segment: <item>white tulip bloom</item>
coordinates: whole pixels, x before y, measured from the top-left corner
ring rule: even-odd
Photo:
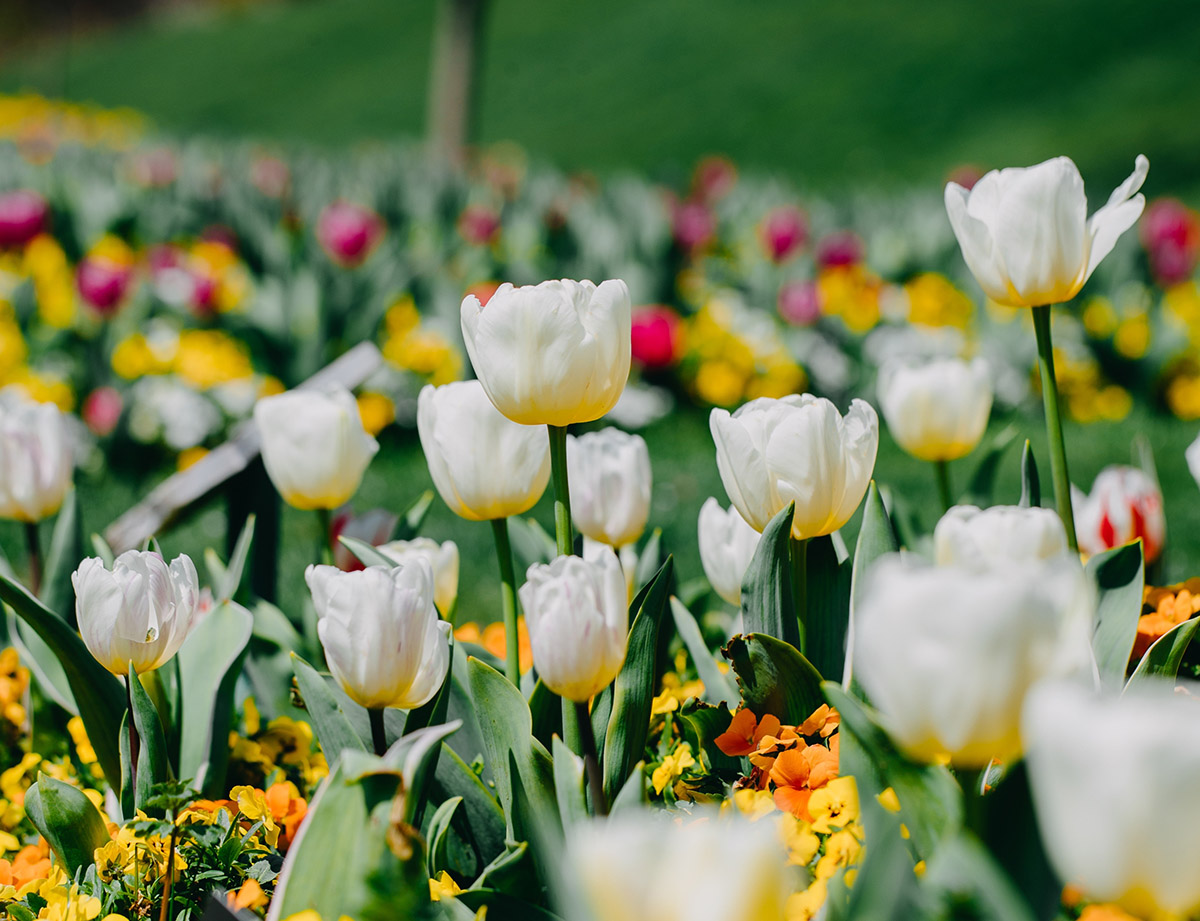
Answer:
[[[261,399],[254,406],[254,419],[260,434],[263,461],[273,483],[285,502],[299,509],[334,509],[350,499],[358,489],[365,471],[380,446],[364,429],[354,397],[343,387],[338,386],[324,392],[315,390],[295,390]]]
[[[598,419],[615,406],[626,384],[631,364],[631,301],[625,282],[611,279],[597,286],[589,281],[564,280],[517,288],[504,283],[484,305],[472,294],[461,303],[461,325],[466,347],[476,374],[492,402],[507,417],[521,424],[561,426]]]
[[[1107,203],[1088,219],[1083,181],[1076,166],[1068,157],[1058,157],[1028,168],[1010,168],[988,172],[969,191],[954,182],[946,184],[945,207],[966,263],[987,296],[999,303],[1016,307],[1034,307],[1066,302],[1074,297],[1124,232],[1134,225],[1144,208],[1145,198],[1138,193],[1150,168],[1146,157],[1138,155],[1133,173],[1112,193]]]
[[[440,496],[455,514],[468,520],[479,521],[505,518],[525,513],[536,504],[546,489],[551,473],[549,440],[545,428],[518,424],[505,416],[492,404],[479,381],[463,381],[437,387],[425,386],[419,395],[417,422],[419,435],[431,476]]]
[[[748,524],[734,506],[725,511],[714,497],[709,497],[700,509],[698,524],[698,539],[700,559],[706,576],[717,594],[732,605],[740,606],[742,585],[746,571],[757,549],[761,534]]]
[[[937,524],[934,534],[934,554],[938,565],[958,565],[977,569],[1050,560],[1068,553],[1068,543],[1062,521],[1054,510],[1037,507],[997,506],[982,510],[974,506],[963,505],[950,508]]]
[[[878,443],[878,418],[872,406],[855,398],[844,418],[829,400],[805,394],[776,399],[760,398],[747,403],[731,414],[721,409],[712,410],[710,421],[720,476],[731,501],[743,518],[760,533],[777,513],[795,500],[792,536],[798,540],[829,534],[841,527],[852,516],[866,492],[874,466]]]
[[[642,437],[611,427],[579,436],[567,435],[568,478],[573,522],[580,532],[593,540],[618,548],[634,543],[641,537],[649,517],[652,481],[652,475],[648,447]]]
[[[878,391],[880,409],[895,440],[903,450],[919,459],[927,461],[949,461],[963,457],[975,448],[986,430],[993,399],[993,392],[987,363],[979,357],[970,362],[955,358],[940,358],[921,365],[910,365],[897,362],[889,363],[880,371]]]
[[[1042,835],[1049,857],[1063,881],[1078,886],[1091,901],[1114,902],[1141,918],[1194,917],[1200,908],[1200,837],[1200,798],[1193,794],[1196,776],[1200,776],[1200,705],[1192,695],[1174,693],[1166,682],[1156,687],[1131,688],[1122,695],[1095,695],[1075,686],[1053,683],[1035,689],[1026,702],[1023,721],[1029,777]]]
[[[391,559],[398,566],[404,567],[416,559],[424,559],[430,564],[434,580],[434,603],[443,616],[448,616],[457,598],[459,580],[460,558],[457,544],[451,540],[441,543],[427,537],[419,537],[411,540],[396,540],[376,547],[380,552]]]
[[[72,576],[76,599],[77,621],[84,644],[100,664],[117,676],[126,676],[131,662],[138,674],[161,667],[176,654],[196,621],[200,597],[199,580],[193,563],[187,555],[179,555],[168,566],[157,552],[130,550],[117,557],[110,572],[99,558],[86,558]]]
[[[19,400],[0,406],[0,516],[32,524],[58,511],[71,484],[74,467],[72,444],[66,418],[54,404]]]
[[[379,565],[348,573],[329,565],[309,566],[304,573],[318,616],[317,629],[331,673],[348,696],[363,707],[413,709],[427,703],[440,689],[450,664],[449,639],[451,624],[439,619],[433,604],[433,572],[427,560],[418,557],[405,566],[389,570]]]
[[[526,582],[518,593],[525,613],[535,668],[547,687],[560,696],[578,702],[585,702],[609,685],[619,672],[625,658],[628,628],[628,606],[626,582],[620,563],[611,549],[603,548],[591,562],[575,556],[560,556],[549,564],[535,564],[529,568]]]

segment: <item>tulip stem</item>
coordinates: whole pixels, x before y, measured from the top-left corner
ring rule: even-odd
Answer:
[[[128,711],[128,731],[130,758],[130,768],[131,788],[136,791],[136,780],[138,761],[140,753],[140,741],[134,716],[134,709],[131,680],[136,680],[136,673],[131,672],[135,677],[126,676],[127,707]]]
[[[567,427],[549,425],[550,452],[555,496],[554,505],[557,552],[561,557],[573,554],[573,532],[571,514],[566,450]]]
[[[953,502],[949,467],[947,460],[935,460],[933,463],[935,470],[939,495],[943,510],[947,511],[952,507]]]
[[[601,772],[595,737],[593,732],[587,703],[575,702],[574,707],[580,731],[585,768],[591,795],[593,815],[607,816],[608,808],[603,787],[603,778]]]
[[[25,522],[24,527],[30,573],[30,589],[33,595],[40,596],[43,571],[42,558],[39,539],[38,526],[36,522]]]
[[[807,625],[807,559],[808,539],[802,539],[790,538],[792,573],[792,590],[795,613],[799,624],[801,643],[801,652],[806,641]]]
[[[517,618],[517,605],[513,559],[506,518],[498,518],[491,521],[500,568],[502,612],[506,639],[506,653],[505,672],[510,682],[516,687],[520,688],[519,640]]]
[[[374,751],[376,755],[383,756],[388,749],[384,717],[385,713],[384,708],[367,708]]]
[[[330,509],[319,507],[316,511],[319,529],[317,551],[316,555],[319,563],[329,565],[333,564],[333,558],[331,542],[332,524],[332,514]]]
[[[1032,307],[1032,314],[1038,349],[1038,364],[1044,403],[1046,425],[1050,452],[1051,472],[1054,485],[1057,509],[1066,531],[1070,548],[1074,551],[1078,550],[1071,499],[1070,482],[1062,427],[1051,337],[1051,305]]]

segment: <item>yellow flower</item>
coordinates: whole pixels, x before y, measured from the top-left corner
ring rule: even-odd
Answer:
[[[1110,300],[1105,297],[1098,296],[1090,299],[1082,312],[1082,321],[1087,334],[1093,338],[1100,339],[1109,337],[1116,331],[1118,324],[1118,316]]]
[[[267,842],[273,847],[277,844],[280,830],[273,817],[265,796],[264,791],[244,785],[235,787],[230,792],[230,799],[236,801],[241,814],[254,822],[262,821],[264,835]]]
[[[201,389],[207,389],[221,384],[252,377],[254,372],[248,349],[243,343],[219,330],[184,330],[179,337],[179,343],[173,366],[176,373],[186,381]]]
[[[825,879],[816,879],[804,892],[791,894],[788,899],[785,908],[785,915],[786,921],[812,921],[818,914],[826,899],[827,892]]]
[[[98,874],[103,881],[108,882],[124,874],[127,866],[133,862],[131,852],[121,841],[113,839],[94,851],[95,866]]]
[[[856,782],[852,776],[843,776],[830,781],[824,786],[813,792],[808,804],[808,809],[813,818],[812,826],[814,831],[821,833],[828,833],[857,820],[859,813],[859,802]]]
[[[970,324],[974,311],[974,305],[971,299],[944,276],[937,273],[930,272],[917,275],[903,286],[909,300],[909,319],[911,323],[934,327],[951,326],[964,329]]]
[[[723,808],[733,808],[752,821],[756,820],[777,811],[774,802],[773,796],[769,790],[740,789],[734,791],[733,796],[723,804]],[[727,806],[731,801],[732,807]]]
[[[179,453],[176,463],[177,470],[181,471],[186,470],[200,461],[210,453],[206,448],[199,446],[195,446],[184,450]]]
[[[663,790],[673,779],[682,775],[689,768],[697,764],[691,750],[690,744],[682,743],[674,752],[665,757],[660,766],[653,771],[651,781],[656,793],[661,794]]]
[[[88,738],[82,719],[76,715],[69,720],[67,726],[68,732],[76,748],[76,752],[82,765],[90,765],[97,761],[96,753]]]
[[[901,808],[898,797],[893,787],[889,787],[876,796],[876,798],[880,805],[886,810],[893,813],[898,813]]]
[[[444,898],[453,898],[463,891],[449,875],[447,871],[443,870],[436,879],[432,878],[428,881],[431,901],[439,901]]]
[[[652,699],[652,716],[662,715],[677,710],[679,706],[679,702],[673,693],[666,691]]]
[[[785,814],[782,819],[781,826],[781,833],[789,855],[789,863],[799,866],[807,866],[819,851],[821,842],[809,823],[790,814]]]
[[[1138,313],[1121,321],[1117,328],[1113,341],[1114,348],[1124,357],[1135,360],[1144,357],[1149,347],[1151,339],[1151,330],[1148,316],[1144,313]]]
[[[710,360],[702,363],[693,382],[698,397],[705,402],[718,406],[730,406],[740,401],[747,383],[747,375],[726,360]]]
[[[395,407],[393,401],[385,394],[374,392],[364,392],[357,397],[357,404],[360,417],[364,428],[370,435],[375,436],[395,419]]]
[[[818,862],[815,871],[818,879],[827,880],[840,868],[850,866],[857,862],[862,846],[855,834],[851,830],[847,829],[832,834],[825,842],[825,853]]]

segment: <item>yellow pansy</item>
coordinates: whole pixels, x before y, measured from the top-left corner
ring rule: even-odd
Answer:
[[[664,788],[675,778],[682,775],[689,768],[694,766],[696,762],[689,743],[682,743],[675,751],[664,758],[663,762],[653,771],[651,781],[656,793],[661,794]]]
[[[781,832],[784,843],[788,850],[788,863],[799,866],[807,866],[819,852],[821,840],[814,832],[811,824],[790,814],[784,814],[781,823]]]
[[[786,921],[812,921],[817,915],[825,902],[827,893],[826,883],[824,879],[817,879],[803,892],[791,894],[788,899],[785,906],[785,915]]]
[[[275,822],[263,791],[243,785],[234,787],[230,792],[230,798],[236,802],[242,815],[254,822],[262,821],[265,840],[273,847],[277,844],[280,831],[279,827]]]
[[[830,781],[812,794],[808,804],[808,809],[813,818],[812,824],[813,830],[822,834],[831,832],[857,820],[859,813],[859,802],[856,782],[852,776],[843,776]]]
[[[828,879],[840,868],[850,866],[857,861],[862,847],[861,843],[852,831],[847,829],[834,833],[825,842],[825,853],[818,862],[815,871],[818,879]]]
[[[439,901],[444,898],[454,898],[463,891],[450,876],[447,871],[442,870],[436,879],[432,878],[428,881],[431,901]]]

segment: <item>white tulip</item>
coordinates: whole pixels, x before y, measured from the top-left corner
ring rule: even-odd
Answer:
[[[54,404],[19,400],[0,406],[0,518],[8,518],[30,523],[37,522],[58,510],[71,483],[74,466],[73,451],[66,418]]]
[[[492,402],[507,417],[521,424],[561,426],[598,419],[615,406],[626,384],[631,364],[631,302],[625,282],[611,279],[597,286],[589,281],[564,280],[517,288],[504,283],[484,305],[472,294],[461,303],[461,323],[465,344],[476,374]]]
[[[1050,560],[1068,553],[1066,533],[1060,518],[1054,510],[1037,507],[997,506],[982,510],[973,505],[951,507],[937,524],[934,534],[935,560],[940,565],[957,565],[981,569],[1012,563],[1016,564]]]
[[[1198,486],[1200,486],[1200,435],[1194,440],[1193,440],[1185,451],[1185,458],[1190,473],[1196,481]]]
[[[1131,689],[1121,696],[1098,696],[1074,686],[1051,682],[1030,694],[1025,707],[1023,725],[1031,787],[1043,839],[1052,862],[1063,881],[1079,887],[1089,900],[1117,903],[1142,918],[1193,917],[1200,909],[1200,836],[1200,798],[1194,794],[1195,778],[1200,775],[1200,705],[1192,695],[1173,693],[1169,684]]]
[[[1134,467],[1115,465],[1104,468],[1096,477],[1090,495],[1072,486],[1072,500],[1079,548],[1086,553],[1094,555],[1141,538],[1146,561],[1151,562],[1160,555],[1165,539],[1166,523],[1162,493],[1155,481],[1143,471]]]
[[[567,463],[572,516],[575,526],[587,537],[616,548],[636,542],[643,533],[649,516],[652,482],[652,473],[647,445],[643,437],[613,428],[567,437]]]
[[[722,409],[711,410],[710,423],[721,479],[733,504],[749,524],[761,533],[773,517],[794,500],[796,504],[791,536],[802,539],[829,534],[844,525],[858,507],[869,485],[878,446],[878,419],[873,407],[855,398],[844,418],[829,400],[806,394],[775,399],[759,397],[730,414]]]
[[[1061,156],[1027,168],[1010,168],[986,173],[970,191],[952,182],[945,187],[945,206],[968,267],[987,296],[998,303],[1016,307],[1042,306],[1072,300],[1124,232],[1134,225],[1145,205],[1144,196],[1135,193],[1141,188],[1149,168],[1148,160],[1139,154],[1132,174],[1112,193],[1107,203],[1088,219],[1084,182],[1071,159]]]
[[[415,559],[424,559],[430,564],[434,580],[434,603],[443,616],[448,617],[457,598],[459,580],[460,558],[457,544],[451,540],[441,543],[427,537],[420,537],[412,540],[397,540],[381,545],[377,549],[392,560],[398,566],[406,566]]]
[[[433,605],[433,572],[427,560],[419,558],[390,570],[379,565],[348,573],[328,565],[310,566],[304,572],[318,616],[317,629],[331,673],[350,699],[368,709],[394,708],[413,709],[426,703],[439,691],[448,669],[450,624],[439,619]]]
[[[83,641],[98,662],[115,675],[126,676],[131,662],[138,674],[161,667],[176,654],[196,621],[200,598],[199,582],[194,564],[187,555],[179,555],[168,566],[157,552],[130,550],[117,557],[110,572],[99,558],[86,558],[72,576],[76,600],[77,621]]]
[[[356,402],[348,390],[339,386],[324,392],[315,390],[295,390],[258,400],[254,410],[254,419],[260,434],[263,461],[273,484],[286,502],[299,509],[333,509],[348,501],[357,490],[367,467],[379,446],[363,427]]]
[[[880,372],[878,391],[880,409],[895,440],[903,450],[919,459],[927,461],[949,461],[963,457],[975,448],[985,432],[992,404],[993,392],[987,363],[979,357],[970,362],[955,358],[940,358],[921,365],[910,365],[898,362],[889,363]]]
[[[709,497],[701,507],[698,523],[698,539],[700,559],[706,576],[717,594],[732,605],[740,606],[742,585],[746,571],[756,551],[761,537],[760,533],[750,526],[734,507],[724,510],[715,498]]]
[[[577,702],[586,702],[614,680],[624,661],[628,629],[628,605],[626,584],[621,565],[612,550],[604,548],[592,562],[573,556],[560,556],[549,564],[535,564],[529,568],[526,581],[519,593],[528,628],[535,668],[546,685],[558,695]]]
[[[426,385],[419,394],[417,419],[418,431],[432,479],[443,501],[460,517],[475,521],[492,520],[523,514],[535,505],[546,489],[551,473],[549,440],[544,427],[516,424],[496,409],[478,381],[464,381],[436,387]]]
[[[777,823],[705,815],[681,819],[640,811],[573,825],[569,831],[565,865],[567,890],[563,902],[581,909],[576,917],[601,921],[782,921],[791,878]]]
[[[854,674],[885,718],[895,740],[914,758],[930,762],[948,756],[955,765],[979,769],[995,758],[1007,761],[1019,755],[1021,706],[1030,687],[1041,678],[1076,673],[1091,656],[1089,642],[1093,612],[1080,567],[1072,562],[1000,567],[983,571],[962,567],[933,567],[899,556],[888,556],[869,569],[863,595],[856,605],[853,658]]]

